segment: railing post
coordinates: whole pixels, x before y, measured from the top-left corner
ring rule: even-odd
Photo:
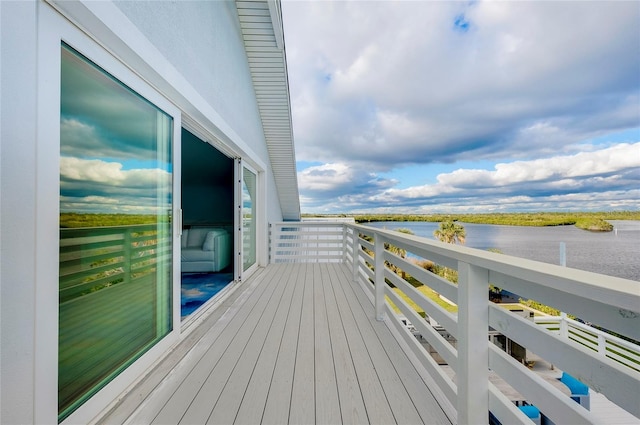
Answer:
[[[347,242],[348,230],[347,226],[343,224],[342,227],[342,262],[345,263],[347,262]]]
[[[604,334],[600,333],[598,333],[598,352],[601,356],[605,356],[606,358],[606,339]]]
[[[384,267],[384,241],[380,234],[376,233],[374,243],[374,251],[375,283],[374,281],[375,289],[375,308],[376,320],[380,321],[384,321],[384,291],[386,283],[385,284]]]
[[[488,328],[488,301],[487,296],[488,284],[488,270],[468,263],[458,262],[459,279],[458,288],[458,330],[457,405],[458,415],[457,419],[459,424],[473,424],[488,423],[488,340],[487,336]]]
[[[568,328],[567,314],[563,312],[561,312],[560,317],[559,327],[559,331],[560,337],[564,339],[568,339],[569,335]]]
[[[358,281],[359,269],[359,258],[360,254],[359,237],[359,233],[357,233],[355,228],[352,228],[352,261],[353,281],[356,282]]]

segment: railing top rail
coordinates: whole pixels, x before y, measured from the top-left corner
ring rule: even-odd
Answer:
[[[344,224],[350,227],[372,233],[379,234],[391,241],[401,242],[406,245],[431,252],[512,276],[543,286],[573,294],[584,296],[584,285],[592,288],[590,298],[633,311],[640,311],[640,282],[561,266],[467,247],[458,245],[445,243],[399,232],[354,224]]]
[[[335,227],[342,226],[346,224],[353,224],[353,223],[337,221],[316,221],[304,220],[306,221],[294,222],[272,222],[271,225],[278,227],[303,227],[301,226],[316,227],[322,226]]]

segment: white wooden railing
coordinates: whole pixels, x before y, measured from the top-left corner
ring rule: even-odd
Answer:
[[[375,300],[376,317],[394,328],[411,356],[421,363],[439,389],[443,402],[455,407],[456,423],[487,423],[488,411],[503,424],[532,422],[489,379],[489,371],[511,386],[554,423],[594,423],[595,419],[590,412],[567,396],[554,385],[533,372],[488,341],[487,330],[491,327],[576,378],[635,416],[640,418],[640,372],[608,356],[601,355],[587,344],[559,334],[561,328],[550,330],[488,301],[488,287],[490,283],[528,299],[532,299],[634,340],[640,340],[640,282],[617,278],[439,242],[416,236],[347,223],[307,222],[272,223],[270,234],[270,262],[344,262],[352,268],[354,280],[362,285]],[[411,254],[411,258],[421,258],[458,271],[458,285],[454,284],[420,267],[413,261],[386,250],[385,243]],[[385,296],[394,303],[428,343],[455,372],[455,379],[451,379],[417,339],[402,325],[386,300]],[[450,313],[416,289],[409,281],[391,270],[390,264],[458,305],[458,314]],[[449,343],[387,284],[379,284],[386,281],[400,290],[457,340],[457,349]],[[579,331],[594,331],[572,324],[566,334],[577,335]],[[624,346],[612,335],[609,340]]]
[[[599,355],[608,357],[630,368],[640,372],[640,346],[636,344],[596,328],[572,319],[568,318],[565,313],[560,316],[535,316],[534,322],[559,335],[564,338],[568,339],[575,343],[580,344],[598,353]]]

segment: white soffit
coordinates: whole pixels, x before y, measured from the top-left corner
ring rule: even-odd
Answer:
[[[300,220],[300,205],[292,127],[289,90],[280,3],[280,0],[236,0],[239,19],[264,132],[284,220]]]

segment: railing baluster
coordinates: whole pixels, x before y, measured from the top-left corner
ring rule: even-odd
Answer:
[[[487,292],[489,283],[488,278],[488,270],[468,263],[459,262],[458,271],[459,275],[458,292],[458,354],[457,377],[458,406],[458,424],[478,424],[487,422],[488,402],[488,307]]]
[[[359,268],[360,247],[359,242],[359,234],[354,227],[352,229],[352,264],[353,278],[354,282],[358,282]]]
[[[606,340],[604,335],[603,334],[599,334],[597,335],[598,339],[598,353],[603,356],[606,356],[607,352],[606,351]]]
[[[384,240],[380,234],[376,234],[374,242],[375,292],[375,306],[376,320],[380,321],[384,321],[384,288],[386,284],[384,274],[384,261],[383,257],[384,251]]]
[[[343,235],[341,247],[342,247],[342,261],[343,263],[347,263],[347,247],[348,233],[348,229],[346,226],[342,226],[342,231]]]
[[[561,337],[567,339],[568,339],[569,335],[568,329],[567,314],[563,312],[561,312],[559,324],[559,332]]]

